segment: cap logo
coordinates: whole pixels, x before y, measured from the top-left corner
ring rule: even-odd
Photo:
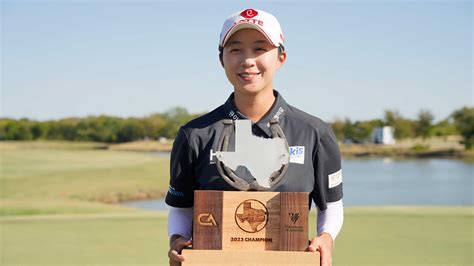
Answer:
[[[247,9],[243,11],[240,13],[240,17],[241,16],[245,18],[252,18],[258,15],[258,12],[256,10],[252,9]]]

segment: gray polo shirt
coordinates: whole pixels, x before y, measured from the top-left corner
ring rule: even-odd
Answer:
[[[260,121],[252,124],[252,135],[267,138],[271,137],[269,122],[272,118],[277,118],[289,144],[290,163],[287,171],[282,181],[272,188],[273,191],[282,192],[309,192],[311,198],[321,210],[325,210],[328,202],[339,201],[343,196],[341,162],[341,158],[336,138],[330,126],[318,118],[308,114],[286,103],[278,92],[274,91],[276,100],[271,109]],[[194,202],[194,190],[225,190],[230,191],[236,190],[219,175],[215,162],[211,160],[211,150],[215,152],[218,145],[219,138],[224,128],[223,119],[248,119],[236,109],[234,102],[234,97],[232,93],[227,101],[213,111],[191,121],[181,127],[175,140],[171,154],[170,173],[170,186],[166,198],[166,204],[175,207],[192,207]],[[228,150],[232,151],[233,137]]]

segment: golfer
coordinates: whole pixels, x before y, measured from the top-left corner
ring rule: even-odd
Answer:
[[[233,91],[225,103],[209,113],[191,121],[180,128],[171,153],[171,173],[169,190],[166,197],[166,202],[170,207],[168,219],[168,229],[170,240],[169,256],[171,265],[179,265],[186,259],[181,253],[182,249],[191,244],[194,197],[194,190],[237,190],[222,175],[212,157],[213,152],[219,151],[219,140],[225,129],[224,120],[249,119],[252,123],[252,134],[259,137],[268,138],[274,137],[272,126],[278,126],[284,134],[289,147],[289,162],[283,177],[271,190],[281,192],[309,192],[310,198],[317,206],[317,235],[309,241],[307,252],[320,251],[321,265],[332,265],[332,253],[334,242],[343,224],[343,198],[341,159],[336,139],[331,127],[320,119],[304,112],[288,104],[273,86],[274,75],[285,63],[287,56],[284,46],[284,36],[279,23],[273,15],[257,9],[246,9],[229,16],[225,21],[220,35],[219,50],[219,58],[228,80],[233,85]]]

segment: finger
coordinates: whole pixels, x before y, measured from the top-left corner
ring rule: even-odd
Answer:
[[[184,243],[183,243],[187,248],[187,246],[191,246],[192,244],[192,240],[189,240]]]
[[[332,259],[330,250],[326,247],[321,247],[320,250],[320,262],[321,266],[331,266],[332,262]]]
[[[317,240],[318,239],[314,238],[310,241],[309,247],[308,245],[307,251],[312,252],[316,252],[318,249]]]
[[[182,250],[187,247],[191,245],[192,245],[192,241],[191,240],[187,240],[187,241],[178,242],[173,244],[171,248],[171,250],[175,250],[179,253],[181,253]]]
[[[318,249],[316,245],[314,244],[310,244],[312,245],[309,245],[307,250],[310,252],[314,252],[318,251]]]
[[[185,256],[179,254],[177,251],[173,250],[170,252],[170,256],[169,256],[172,261],[181,262],[185,261]]]
[[[181,266],[181,262],[172,261],[170,258],[169,263],[169,265],[172,266]]]

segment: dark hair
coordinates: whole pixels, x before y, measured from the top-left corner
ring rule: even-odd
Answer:
[[[219,45],[218,49],[219,51],[219,59],[222,65],[223,65],[223,47]],[[285,51],[285,49],[283,45],[281,43],[279,47],[278,45],[278,51],[279,55],[283,54]]]

